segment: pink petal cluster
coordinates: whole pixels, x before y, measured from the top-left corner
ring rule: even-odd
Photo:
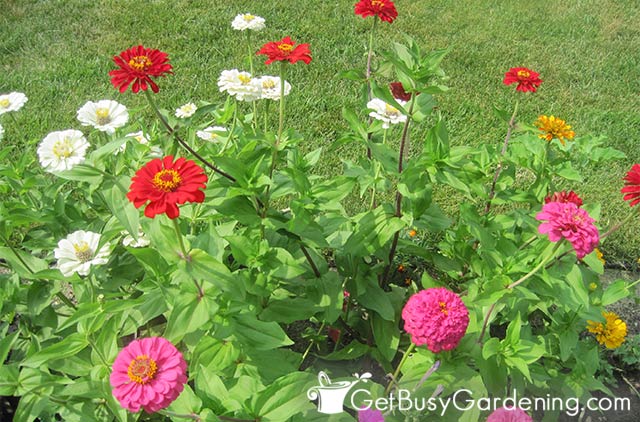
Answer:
[[[533,419],[523,410],[519,408],[512,408],[502,407],[497,409],[488,417],[487,422],[533,422]]]
[[[154,413],[169,406],[181,393],[187,380],[187,365],[181,353],[167,340],[161,337],[151,337],[133,341],[120,352],[114,362],[110,379],[114,397],[120,402],[121,406],[133,412],[138,412],[142,408],[149,413]]]
[[[429,350],[435,353],[445,350],[450,350],[456,347],[461,339],[465,335],[469,320],[468,310],[458,295],[445,288],[430,288],[421,291],[411,296],[403,308],[402,317],[405,322],[404,328],[411,336],[413,343],[419,346],[426,344]]]
[[[575,250],[578,258],[581,259],[585,256],[593,251],[598,244],[599,240],[599,234],[598,230],[594,224],[594,221],[584,209],[580,208],[573,202],[549,202],[544,205],[541,212],[536,215],[536,220],[545,221],[538,228],[539,233],[548,234],[550,242],[556,242],[564,238],[570,242]]]
[[[358,422],[385,422],[384,416],[381,411],[369,408],[363,409],[358,410]]]

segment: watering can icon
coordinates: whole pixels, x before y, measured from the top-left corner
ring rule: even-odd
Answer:
[[[340,381],[333,383],[324,371],[320,371],[318,375],[319,385],[312,387],[307,391],[307,395],[310,400],[314,400],[318,399],[318,412],[326,414],[335,414],[343,412],[343,404],[346,397],[351,388],[361,381],[366,382],[372,375],[368,372],[361,375],[355,374],[356,381]]]

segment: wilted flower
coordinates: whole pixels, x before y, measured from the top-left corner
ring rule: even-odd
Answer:
[[[232,22],[231,25],[233,29],[241,31],[250,30],[257,31],[261,30],[265,28],[265,19],[259,16],[251,15],[253,14],[240,14],[235,17]]]
[[[620,347],[625,340],[627,333],[627,327],[625,322],[614,312],[602,312],[602,314],[605,319],[605,323],[588,320],[587,323],[587,330],[596,335],[596,340],[609,349],[614,349]]]
[[[404,87],[401,82],[392,82],[389,86],[392,94],[395,99],[407,102],[411,99],[411,93],[407,93],[404,88]],[[418,95],[418,93],[415,94]]]
[[[37,150],[39,161],[46,171],[52,172],[72,169],[74,166],[83,162],[85,158],[86,151],[90,145],[85,138],[82,132],[71,129],[70,130],[51,132],[42,140]]]
[[[598,230],[594,224],[594,221],[584,209],[580,208],[573,202],[549,202],[543,206],[542,211],[536,215],[536,219],[541,221],[548,220],[539,226],[538,231],[542,234],[548,234],[550,242],[556,242],[565,237],[571,243],[576,252],[577,257],[581,259],[588,254],[592,252],[599,242],[599,234]]]
[[[58,246],[54,251],[54,256],[58,260],[57,267],[66,278],[77,272],[80,275],[85,276],[89,274],[91,266],[104,264],[108,262],[109,250],[109,243],[105,244],[98,250],[101,236],[100,234],[88,231],[79,230],[69,235],[58,242]]]
[[[579,207],[583,205],[582,199],[573,191],[563,191],[559,192],[555,192],[553,195],[545,197],[545,203],[554,202],[559,202],[564,203],[571,202],[575,204]]]
[[[220,136],[218,132],[225,132],[228,130],[224,127],[218,126],[211,126],[196,132],[196,136],[197,136],[201,139],[212,142],[216,140]]]
[[[272,76],[263,76],[259,79],[261,86],[261,98],[264,99],[279,100],[281,93],[281,81],[280,77]],[[284,94],[285,96],[289,94],[291,89],[289,82],[285,81],[284,84]]]
[[[165,74],[172,74],[172,67],[168,62],[168,55],[160,50],[147,48],[139,45],[121,52],[119,55],[113,57],[114,62],[120,68],[109,72],[112,85],[122,93],[126,91],[131,84],[132,93],[137,93],[141,90],[146,91],[149,85],[153,92],[157,93],[159,89],[157,85],[150,77],[156,77],[165,76]]]
[[[261,96],[262,86],[260,79],[252,77],[250,73],[242,71],[242,72],[235,69],[230,70],[224,70],[221,74],[218,80],[218,84],[220,92],[226,92],[230,95],[234,96],[238,101],[253,101],[259,99]]]
[[[533,422],[533,419],[523,410],[519,408],[502,407],[497,409],[488,417],[487,422]]]
[[[621,193],[625,194],[623,198],[626,201],[630,201],[630,206],[634,206],[640,203],[640,164],[634,164],[624,178],[625,186],[621,189]]]
[[[515,67],[506,72],[503,81],[504,85],[510,85],[517,82],[516,90],[523,92],[536,92],[537,88],[541,85],[542,81],[539,77],[538,73],[530,69],[523,67]]]
[[[91,126],[100,131],[110,134],[115,133],[115,129],[124,126],[128,122],[129,116],[126,107],[113,100],[101,100],[97,102],[90,101],[83,105],[77,112],[77,118],[83,126]]]
[[[370,116],[383,122],[382,127],[385,129],[389,128],[390,124],[395,124],[407,121],[407,116],[401,113],[398,109],[391,105],[386,103],[382,99],[375,98],[367,103],[367,108],[374,110],[369,113]],[[397,103],[403,106],[407,103],[406,102],[398,99]]]
[[[539,138],[544,139],[550,142],[554,139],[558,139],[562,145],[565,145],[565,140],[571,140],[575,137],[575,132],[571,130],[571,126],[566,124],[564,120],[551,116],[542,115],[536,120],[535,125],[544,133],[538,134]]]
[[[181,393],[187,380],[187,365],[182,355],[171,342],[161,337],[151,337],[135,340],[120,351],[113,364],[110,379],[114,397],[119,401],[121,406],[132,412],[137,412],[143,409],[149,413],[154,413],[169,406]]]
[[[295,63],[302,60],[305,64],[309,64],[312,59],[310,53],[309,44],[298,44],[298,45],[287,36],[280,41],[266,43],[262,47],[256,54],[259,55],[265,55],[268,57],[264,64],[270,64],[274,61],[288,61],[291,63]]]
[[[371,16],[377,16],[382,20],[391,23],[397,18],[398,14],[393,1],[389,0],[361,0],[355,4],[354,9],[355,14],[360,15],[364,18]]]
[[[12,93],[0,95],[0,115],[8,112],[17,111],[28,101],[28,99],[25,94],[17,92],[10,92]]]

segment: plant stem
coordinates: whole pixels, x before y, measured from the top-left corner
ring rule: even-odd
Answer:
[[[10,249],[16,257],[21,263],[29,272],[33,274],[34,272],[19,254],[15,248],[14,248],[3,234],[0,234],[0,236],[4,242]]]
[[[366,70],[365,76],[367,85],[367,97],[369,102],[372,98],[371,79],[371,68],[373,53],[373,47],[374,35],[377,22],[379,16],[374,16],[369,36],[368,51]],[[371,149],[367,145],[367,156],[370,160],[372,157]],[[369,117],[368,123],[370,125],[373,119],[372,117]],[[371,133],[368,133],[368,140],[371,141]]]
[[[402,367],[406,361],[409,355],[412,353],[416,346],[414,343],[411,343],[407,350],[405,352],[393,375],[391,380],[389,384],[386,388],[383,397],[387,397],[393,387],[394,384],[397,384],[397,380],[400,373]]]
[[[316,278],[320,278],[321,274],[309,253],[304,244],[300,243],[300,247],[307,260],[313,271]]]
[[[638,214],[637,209],[640,209],[640,208],[633,208],[631,212],[630,212],[625,219],[618,223],[614,225],[610,228],[603,234],[600,237],[601,240],[607,237],[611,234],[619,229],[627,223],[634,217]]]
[[[253,55],[251,37],[251,29],[246,31],[247,39],[248,54],[249,62],[249,71],[253,78],[254,69],[253,64]],[[255,135],[257,123],[257,106],[256,101],[252,101],[253,114],[252,119],[252,127]]]
[[[236,100],[234,106],[234,111],[232,119],[232,124],[226,140],[224,144],[220,153],[223,153],[226,149],[232,137],[235,130],[237,115],[237,109],[238,105]]]
[[[305,360],[313,345],[314,345],[314,341],[312,340],[308,346],[303,354],[301,362],[301,364],[304,363]],[[322,323],[316,334],[318,337],[324,328],[326,322],[322,322]]]
[[[88,336],[87,337],[87,341],[91,347],[95,350],[98,357],[102,363],[106,368],[110,368],[110,366],[107,360],[102,353],[97,347],[90,335]]]
[[[372,165],[374,166],[374,181],[373,183],[370,204],[370,210],[373,210],[377,205],[375,200],[376,198],[376,186],[380,171],[380,163],[377,161],[372,161]],[[383,137],[382,144],[385,145],[387,136],[388,129],[384,129],[383,133]]]
[[[177,219],[172,219],[177,238],[182,252],[182,257],[186,260],[184,261],[190,262],[191,258],[186,249],[185,246],[181,230],[180,229],[179,224]],[[196,278],[191,277],[198,291],[198,297],[201,299],[205,295],[203,290],[199,283],[194,279]]]
[[[75,305],[61,292],[57,292],[56,295],[59,299],[69,307],[75,310],[76,309],[77,309]]]

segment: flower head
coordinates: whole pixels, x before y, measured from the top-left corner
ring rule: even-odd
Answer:
[[[396,100],[400,100],[406,102],[410,100],[411,98],[411,93],[407,93],[404,88],[404,87],[401,82],[392,82],[389,86],[392,94],[393,96]],[[420,93],[416,93],[417,96]]]
[[[256,54],[259,55],[265,55],[268,57],[264,64],[270,64],[275,61],[288,61],[291,63],[295,63],[298,61],[302,61],[306,64],[310,63],[312,59],[310,53],[309,44],[298,44],[298,45],[287,36],[280,41],[266,43],[262,47]]]
[[[128,122],[129,116],[126,107],[113,100],[101,100],[97,102],[90,101],[83,105],[77,112],[77,118],[83,126],[91,126],[100,131],[110,134],[115,133],[115,129],[123,126]]]
[[[193,103],[188,103],[183,105],[175,110],[175,116],[179,118],[187,118],[193,116],[197,110],[197,106]]]
[[[625,340],[627,333],[627,327],[625,322],[614,312],[602,312],[602,314],[605,319],[605,323],[588,320],[587,323],[587,330],[596,335],[596,340],[609,349],[614,349],[620,347]]]
[[[412,342],[418,346],[426,344],[429,350],[435,353],[445,350],[450,350],[456,347],[465,334],[469,321],[468,310],[458,295],[445,288],[429,288],[415,294],[409,298],[402,311],[402,317],[405,322],[404,328],[411,336]]]
[[[126,91],[131,84],[132,93],[137,93],[141,90],[146,91],[150,85],[153,92],[156,93],[160,90],[157,84],[150,78],[155,77],[165,76],[165,74],[172,74],[172,66],[168,62],[168,55],[160,50],[147,48],[139,45],[121,52],[119,55],[113,57],[114,62],[120,68],[109,72],[112,85],[122,93]]]
[[[218,126],[211,126],[196,132],[196,136],[197,136],[201,139],[212,142],[216,140],[220,136],[219,132],[225,132],[228,130],[224,127]]]
[[[541,212],[536,215],[536,219],[541,221],[548,220],[537,227],[540,234],[548,234],[550,242],[556,242],[564,238],[568,240],[572,245],[578,258],[581,259],[588,254],[592,252],[599,242],[599,234],[598,230],[594,224],[594,221],[584,209],[580,208],[573,202],[549,202],[544,205]]]
[[[564,203],[571,202],[575,204],[579,207],[583,205],[582,199],[573,191],[568,192],[564,190],[560,192],[556,192],[552,195],[545,198],[545,203],[554,202],[559,202]]]
[[[14,111],[18,111],[28,100],[25,94],[17,92],[12,92],[8,94],[4,94],[0,95],[0,115],[9,112]]]
[[[364,409],[358,409],[358,422],[384,422],[385,420],[383,415],[380,410],[369,408]]]
[[[261,86],[261,98],[264,99],[279,100],[281,93],[281,81],[280,77],[272,76],[263,76],[259,79]],[[289,95],[291,89],[291,85],[286,81],[284,81],[284,94],[285,96]]]
[[[132,412],[138,412],[141,408],[151,414],[169,406],[181,393],[187,380],[187,365],[181,353],[167,340],[161,337],[151,337],[135,340],[120,351],[113,364],[110,379],[114,397],[120,402],[121,406]]]
[[[554,139],[558,139],[562,145],[565,145],[565,140],[571,140],[575,137],[575,132],[571,130],[571,126],[566,124],[564,120],[551,116],[542,115],[536,120],[535,125],[543,132],[538,135],[540,139],[544,139],[550,142]]]
[[[89,145],[82,132],[71,129],[70,130],[51,132],[42,140],[37,150],[39,161],[46,171],[52,172],[72,169],[74,166],[83,162]]]
[[[220,92],[226,92],[230,95],[234,96],[238,101],[253,101],[258,99],[261,97],[262,89],[262,85],[259,78],[253,78],[250,73],[234,69],[222,71],[218,80],[218,84]]]
[[[541,85],[542,81],[539,77],[538,73],[530,69],[523,67],[515,67],[506,72],[503,81],[504,85],[510,85],[517,82],[516,90],[523,92],[536,92],[537,88]]]
[[[487,422],[533,422],[533,419],[523,410],[519,408],[502,407],[497,409],[488,417]]]
[[[127,247],[138,248],[145,247],[149,245],[150,241],[140,227],[137,234],[137,240],[133,238],[133,236],[126,231],[121,231],[121,233],[124,237],[122,241],[123,246]]]
[[[202,168],[190,160],[179,158],[174,162],[173,156],[167,156],[162,159],[156,158],[137,171],[133,178],[127,197],[137,209],[143,205],[147,204],[144,212],[147,217],[153,218],[158,214],[166,213],[169,218],[173,219],[178,217],[180,212],[176,204],[182,204],[186,202],[204,202],[204,193],[199,189],[204,189],[207,177]]]
[[[259,31],[265,28],[265,19],[259,16],[251,15],[253,14],[240,14],[235,17],[232,22],[231,25],[233,29],[241,31],[250,30],[255,31]]]
[[[634,206],[640,203],[640,164],[634,164],[630,170],[629,170],[624,178],[625,186],[621,189],[621,193],[625,194],[623,198],[626,201],[630,201],[630,206]]]
[[[389,0],[361,0],[355,4],[354,9],[355,14],[360,15],[364,18],[371,16],[377,16],[382,20],[391,23],[397,18],[398,14],[393,1]]]
[[[398,109],[391,105],[386,103],[382,99],[375,98],[367,103],[367,108],[374,110],[368,114],[374,118],[383,122],[382,127],[385,129],[389,128],[390,124],[395,124],[407,121],[407,116],[401,113]],[[396,101],[403,107],[407,102],[401,100]]]
[[[58,242],[58,247],[54,249],[54,256],[58,260],[57,267],[66,278],[77,272],[80,275],[85,276],[89,274],[91,265],[99,265],[107,263],[109,254],[109,244],[107,243],[98,250],[101,236],[100,234],[88,231],[79,230],[69,235]]]

